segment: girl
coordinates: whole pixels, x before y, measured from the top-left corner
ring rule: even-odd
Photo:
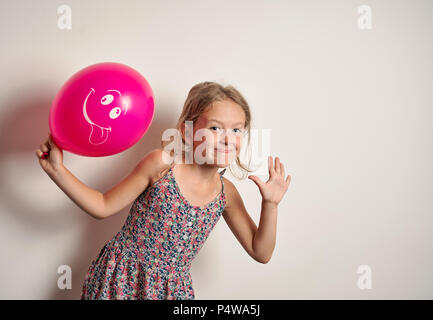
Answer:
[[[290,175],[285,178],[284,166],[276,156],[274,165],[272,157],[268,157],[269,179],[265,184],[256,176],[248,176],[258,187],[262,197],[261,214],[258,228],[246,210],[241,197],[234,184],[222,176],[234,159],[243,172],[252,172],[239,162],[239,153],[245,133],[249,136],[251,119],[249,106],[241,94],[232,86],[225,87],[213,82],[204,82],[196,85],[190,90],[177,125],[181,140],[182,152],[169,151],[165,141],[161,148],[149,152],[126,178],[107,192],[102,193],[89,187],[76,178],[63,164],[62,150],[55,144],[50,135],[36,152],[41,167],[72,201],[87,213],[97,219],[104,219],[120,211],[133,202],[125,223],[121,229],[101,250],[88,269],[82,286],[81,299],[195,299],[190,272],[191,263],[222,215],[233,233],[247,253],[255,260],[266,264],[270,259],[275,246],[277,214],[278,205],[290,185]],[[206,132],[206,142],[196,141],[198,132]],[[186,123],[193,124],[193,140]],[[218,173],[218,168],[226,168]]]

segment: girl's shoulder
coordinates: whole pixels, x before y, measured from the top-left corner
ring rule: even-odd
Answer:
[[[158,148],[151,151],[146,155],[150,160],[152,164],[152,170],[150,173],[150,186],[156,181],[163,177],[171,167],[173,162],[170,157],[170,154],[162,149]]]

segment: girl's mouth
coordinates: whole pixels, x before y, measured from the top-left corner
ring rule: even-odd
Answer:
[[[225,153],[230,153],[234,150],[228,149],[214,149],[218,152]]]

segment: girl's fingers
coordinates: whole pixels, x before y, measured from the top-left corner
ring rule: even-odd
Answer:
[[[36,150],[35,153],[39,159],[41,159],[46,160],[49,156],[49,152],[43,152],[40,150]]]
[[[40,145],[40,150],[43,152],[48,152],[49,150],[46,144],[45,143]]]
[[[51,137],[51,136],[50,134],[47,140],[48,147],[50,148],[50,149],[55,147],[55,143],[53,141]]]
[[[285,171],[283,163],[281,163],[280,168],[281,166],[280,171],[283,178],[284,180],[285,175]]]
[[[49,138],[50,146],[50,150],[53,149],[57,150],[57,149],[61,150],[58,146],[54,141],[50,133]]]
[[[280,162],[279,157],[276,157],[275,160],[275,172],[278,174],[280,174]]]
[[[271,176],[273,176],[274,172],[272,157],[273,156],[269,156],[268,158],[269,174]]]

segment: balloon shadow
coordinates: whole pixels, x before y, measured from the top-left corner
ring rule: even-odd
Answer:
[[[77,229],[77,225],[82,230],[81,235],[75,242],[68,245],[68,252],[61,259],[57,265],[52,266],[52,290],[47,298],[40,299],[79,299],[85,275],[91,262],[97,255],[105,243],[111,239],[121,228],[129,212],[132,203],[127,207],[109,218],[102,220],[96,220],[83,211],[68,198],[62,205],[48,210],[31,201],[26,201],[26,196],[11,187],[11,182],[6,181],[6,168],[3,164],[0,168],[0,200],[4,209],[10,220],[26,229],[39,234],[60,234]],[[6,163],[8,157],[25,158],[33,157],[31,170],[39,173],[46,179],[50,179],[40,166],[35,151],[43,141],[47,138],[49,131],[48,119],[50,107],[56,91],[41,87],[19,88],[19,94],[10,94],[10,101],[6,101],[4,107],[8,112],[2,114],[0,129],[0,160],[2,164]],[[163,111],[171,109],[160,104],[155,110],[155,114],[152,122],[145,135],[132,147],[103,161],[109,161],[111,166],[116,169],[99,175],[86,184],[99,191],[105,192],[121,181],[126,175],[130,173],[143,156],[152,150],[160,147],[162,132],[169,127],[174,127],[175,121],[173,113]],[[58,289],[57,281],[61,275],[57,273],[57,268],[61,265],[70,265],[72,272],[72,289]],[[25,181],[25,177],[20,176],[13,183],[25,183],[31,185],[31,181]],[[89,164],[97,164],[101,158],[88,158]],[[46,257],[47,252],[41,251],[40,256],[41,262]],[[35,193],[43,193],[45,190],[28,190]],[[67,154],[72,157],[81,157],[78,155]],[[64,151],[64,161],[65,155],[68,151]]]

